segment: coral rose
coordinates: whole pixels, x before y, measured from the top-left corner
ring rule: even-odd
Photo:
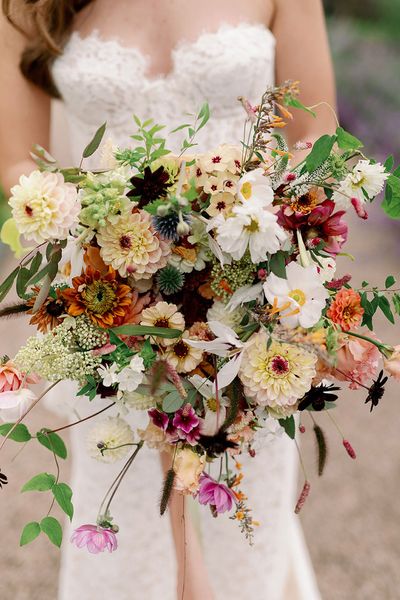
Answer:
[[[394,351],[390,358],[384,360],[384,367],[387,372],[396,379],[400,381],[400,345],[394,346]]]
[[[371,343],[365,340],[357,338],[347,338],[337,353],[337,361],[336,368],[333,369],[332,374],[335,378],[341,381],[350,381],[349,387],[352,389],[358,389],[362,383],[364,386],[371,378],[375,377],[378,369],[380,353],[377,347]]]

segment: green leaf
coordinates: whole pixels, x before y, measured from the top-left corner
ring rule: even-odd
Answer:
[[[306,158],[305,164],[306,170],[310,173],[316,170],[329,156],[336,140],[336,135],[328,136],[330,135],[323,135],[315,142],[311,151]]]
[[[386,182],[385,195],[384,199],[381,206],[385,212],[390,218],[395,219],[400,219],[400,178],[393,174],[388,177]]]
[[[56,546],[60,547],[62,542],[62,529],[60,524],[58,520],[50,516],[46,516],[48,517],[43,518],[40,524],[40,528],[48,537],[51,542]]]
[[[67,515],[71,521],[74,513],[74,508],[71,499],[73,494],[71,488],[65,483],[58,483],[53,486],[52,491],[56,500],[60,507]]]
[[[174,390],[165,396],[162,403],[162,407],[163,411],[168,413],[172,413],[179,409],[183,405],[186,400],[182,399],[177,390]]]
[[[364,146],[361,141],[351,134],[343,129],[341,126],[336,129],[337,142],[338,146],[343,150],[356,150]]]
[[[315,118],[317,116],[315,112],[309,108],[304,105],[299,99],[294,96],[287,94],[285,97],[284,102],[286,106],[290,106],[304,111],[310,114]]]
[[[98,148],[101,142],[105,132],[106,128],[106,121],[98,129],[90,142],[85,148],[82,154],[82,158],[87,158],[91,156]]]
[[[393,155],[389,155],[391,156],[388,156],[384,164],[385,169],[388,173],[389,172],[393,169],[394,163],[394,159]]]
[[[197,131],[204,127],[209,119],[210,118],[210,114],[209,105],[206,101],[202,106],[198,114],[198,119],[202,121],[200,123],[197,127]]]
[[[64,442],[60,436],[56,433],[46,433],[51,430],[43,429],[36,434],[39,443],[48,449],[53,452],[59,457],[63,459],[67,459],[67,449]]]
[[[385,281],[385,288],[387,289],[394,285],[396,281],[394,277],[392,275],[388,275]]]
[[[169,328],[147,326],[135,325],[123,325],[110,330],[113,332],[121,335],[140,336],[147,335],[161,337],[171,339],[181,337],[182,331],[180,330]]]
[[[3,282],[0,286],[0,302],[3,300],[11,288],[13,284],[15,279],[19,273],[20,267],[18,266]]]
[[[276,276],[281,278],[286,279],[285,255],[285,253],[281,251],[278,251],[269,258],[268,264],[270,271],[276,275]]]
[[[31,276],[30,270],[26,268],[22,267],[19,272],[17,277],[16,284],[16,291],[19,297],[23,299],[26,299],[26,289],[27,285],[26,285]]]
[[[395,313],[400,316],[400,295],[396,293],[394,293],[392,297],[392,301]]]
[[[296,428],[295,421],[293,415],[291,416],[283,419],[279,419],[280,424],[284,429],[286,433],[291,439],[295,439],[295,432]]]
[[[389,301],[388,300],[385,296],[380,296],[379,299],[379,307],[388,320],[394,325],[395,321],[393,314],[391,310]]]
[[[157,357],[157,353],[152,349],[151,343],[149,339],[146,339],[141,350],[140,355],[143,359],[144,363],[145,370],[149,369]]]
[[[38,537],[41,531],[39,523],[35,521],[36,522],[31,522],[25,525],[20,538],[20,546],[26,545],[31,542]]]
[[[17,442],[25,442],[29,441],[32,437],[27,428],[25,424],[18,424],[14,429],[9,438],[10,439]],[[14,425],[14,423],[5,423],[0,426],[0,435],[5,436],[7,435]]]
[[[47,473],[40,473],[31,479],[22,487],[21,492],[34,491],[46,491],[51,490],[55,482],[55,478],[54,475]]]
[[[1,241],[5,244],[9,246],[16,258],[19,258],[31,251],[34,248],[28,247],[23,247],[20,241],[21,236],[18,229],[14,218],[10,217],[9,219],[5,220],[1,229],[0,236]]]

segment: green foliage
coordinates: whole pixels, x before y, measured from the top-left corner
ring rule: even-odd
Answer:
[[[287,94],[284,99],[284,104],[287,106],[299,109],[304,111],[310,114],[315,118],[316,117],[316,113],[312,110],[304,105],[298,98],[289,94]]]
[[[29,441],[32,437],[27,427],[23,424],[17,424],[8,438],[12,440],[18,442],[25,442]],[[0,426],[0,435],[6,436],[10,430],[14,427],[14,423],[5,423]]]
[[[281,278],[286,279],[286,275],[285,260],[287,256],[286,252],[280,250],[274,254],[270,256],[268,262],[268,266],[269,270],[277,276]]]
[[[88,376],[87,379],[87,383],[77,392],[77,396],[86,395],[91,402],[95,397],[97,393],[97,383],[93,376]]]
[[[43,518],[40,524],[40,528],[42,532],[46,534],[51,542],[58,547],[60,547],[62,542],[62,528],[59,522],[56,518],[49,516]]]
[[[26,524],[22,532],[20,539],[20,546],[26,545],[31,542],[38,537],[41,531],[40,524],[35,521]]]
[[[31,479],[22,487],[21,492],[34,491],[47,491],[52,489],[54,485],[56,480],[53,474],[46,473],[40,473]]]
[[[73,494],[71,488],[65,483],[55,483],[52,489],[53,494],[55,499],[60,507],[67,515],[71,521],[74,513],[74,508],[71,500]]]
[[[384,199],[382,203],[382,207],[385,212],[390,218],[395,219],[400,219],[400,177],[393,174],[388,177],[386,182],[385,193]]]
[[[94,153],[98,148],[103,138],[106,128],[106,121],[98,128],[89,144],[86,146],[82,154],[82,158],[87,158],[94,154]]]
[[[314,171],[324,163],[324,162],[329,156],[332,150],[334,144],[336,140],[336,135],[329,136],[325,134],[318,139],[314,144],[311,152],[307,155],[305,163],[306,170],[310,173]]]
[[[36,433],[37,441],[41,444],[59,457],[63,459],[67,459],[67,449],[61,437],[56,433],[52,433],[51,430],[43,429]]]
[[[351,134],[343,129],[341,126],[336,129],[337,143],[340,149],[345,150],[356,150],[363,147],[363,145],[361,141]]]
[[[153,364],[157,357],[157,353],[153,350],[151,343],[149,339],[147,339],[144,343],[142,348],[140,354],[143,360],[145,369],[148,370]]]
[[[146,335],[160,337],[170,339],[178,338],[182,335],[182,331],[180,330],[169,328],[147,326],[135,325],[121,325],[123,326],[116,327],[111,330],[116,334],[123,335],[135,336]]]
[[[197,134],[206,124],[210,117],[210,112],[208,103],[206,101],[201,107],[198,113],[194,117],[193,123],[186,123],[179,126],[169,133],[173,133],[187,129],[187,137],[183,141],[181,147],[181,155],[187,150],[197,145],[194,141]]]
[[[6,278],[0,286],[0,302],[4,299],[10,290],[19,272],[20,268],[19,265],[17,268],[13,270],[11,274]]]
[[[292,416],[285,418],[279,419],[279,423],[283,428],[288,436],[292,439],[296,438],[295,437],[295,432],[296,428],[295,421],[293,415]]]

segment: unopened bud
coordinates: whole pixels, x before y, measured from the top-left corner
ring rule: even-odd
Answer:
[[[157,215],[161,217],[165,217],[168,213],[170,209],[170,205],[168,202],[167,204],[163,204],[158,207],[157,210]]]
[[[356,454],[352,446],[348,440],[343,439],[343,445],[345,448],[348,454],[352,459],[356,459]]]

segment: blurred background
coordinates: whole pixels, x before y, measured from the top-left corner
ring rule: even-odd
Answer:
[[[357,451],[357,461],[349,460],[341,444],[341,438],[324,414],[319,421],[331,440],[325,476],[318,480],[311,422],[305,424],[308,430],[302,437],[302,450],[312,483],[311,494],[302,512],[301,518],[323,600],[395,600],[400,598],[400,448],[398,419],[399,386],[390,381],[383,399],[372,415],[364,404],[365,392],[345,393],[334,416]],[[368,154],[382,160],[392,153],[398,165],[400,158],[400,0],[326,0],[325,5],[337,80],[340,118],[343,126],[362,139]],[[41,494],[21,495],[17,491],[37,470],[34,463],[38,460],[43,468],[52,468],[50,453],[41,448],[16,458],[16,445],[10,443],[0,467],[15,459],[17,479],[14,472],[6,489],[1,493],[2,535],[0,555],[0,600],[56,600],[59,552],[41,537],[31,546],[20,549],[18,544],[21,527],[44,509]],[[380,210],[378,202],[370,209],[370,218],[366,224],[350,214],[350,233],[346,251],[356,256],[356,263],[341,258],[339,272],[353,271],[355,286],[365,279],[375,285],[382,285],[387,274],[399,277],[400,239],[400,222],[391,221]],[[0,352],[15,350],[21,338],[13,334],[23,325],[14,321],[3,329]],[[399,328],[392,328],[383,320],[377,320],[378,336],[390,343],[400,343]],[[42,409],[31,417],[31,425],[55,424],[60,419]],[[11,258],[7,250],[2,246],[0,271],[3,276],[9,269]],[[1,220],[8,216],[5,202],[1,202]],[[63,481],[68,481],[68,465],[62,465]]]

